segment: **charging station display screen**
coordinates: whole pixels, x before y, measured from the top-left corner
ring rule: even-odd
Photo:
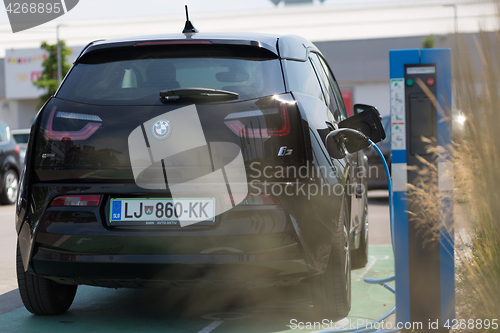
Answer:
[[[405,72],[405,98],[407,107],[406,118],[409,120],[407,129],[409,132],[407,137],[409,152],[412,156],[419,155],[429,155],[429,149],[432,148],[427,141],[421,140],[424,138],[429,139],[435,142],[437,137],[436,116],[437,118],[436,109],[431,100],[432,95],[436,96],[436,67],[431,63],[426,65],[406,65]],[[431,146],[436,146],[432,143]]]
[[[407,70],[407,74],[434,74],[435,72],[435,67],[433,66],[425,66],[421,67],[408,67]]]
[[[427,147],[428,143],[422,141],[422,137],[431,139],[435,137],[434,134],[435,112],[434,107],[429,97],[424,94],[412,94],[410,97],[410,132],[411,138],[410,153],[414,155],[420,155],[427,154]]]

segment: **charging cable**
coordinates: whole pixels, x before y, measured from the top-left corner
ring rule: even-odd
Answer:
[[[396,306],[395,306],[381,317],[360,327],[352,328],[321,331],[321,333],[345,333],[349,332],[354,333],[373,333],[384,332],[382,333],[400,332],[400,329],[383,330],[379,328],[372,328],[381,325],[377,325],[395,312]],[[393,201],[392,184],[388,165],[386,160],[381,151],[372,140],[369,140],[370,145],[375,149],[382,161],[386,175],[389,195],[390,223],[391,240],[393,251],[394,253],[394,220]],[[391,287],[387,283],[395,280],[395,276],[383,279],[365,278],[364,281],[369,284],[379,284],[394,294],[395,294],[395,288]]]

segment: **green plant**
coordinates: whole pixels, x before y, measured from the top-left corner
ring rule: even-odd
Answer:
[[[436,39],[435,35],[431,34],[423,39],[422,42],[423,48],[435,48],[435,43]]]
[[[58,79],[57,56],[57,44],[50,44],[43,42],[40,47],[47,51],[48,55],[42,64],[43,70],[41,76],[33,83],[37,88],[46,89],[46,93],[40,96],[39,108],[56,92],[59,85]],[[65,42],[60,40],[61,48],[62,78],[66,75],[70,68],[70,66],[67,62],[67,57],[71,54],[71,50],[66,46]]]

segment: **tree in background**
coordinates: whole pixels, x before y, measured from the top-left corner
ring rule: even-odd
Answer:
[[[39,109],[52,95],[54,95],[59,85],[58,81],[57,64],[57,44],[48,44],[47,42],[43,42],[40,47],[47,51],[48,55],[42,64],[43,68],[41,76],[32,83],[38,88],[43,89],[47,89],[47,92],[40,97]],[[62,73],[62,78],[66,75],[70,68],[70,66],[67,62],[67,57],[71,54],[71,50],[66,46],[65,42],[61,40],[61,51]]]
[[[423,42],[423,48],[435,48],[436,36],[431,34],[423,39],[422,44]]]

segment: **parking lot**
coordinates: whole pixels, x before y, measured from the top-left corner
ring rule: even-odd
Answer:
[[[0,331],[8,333],[25,332],[157,332],[161,331],[178,332],[283,332],[291,331],[302,332],[318,331],[330,327],[357,324],[380,317],[394,305],[394,296],[388,291],[378,285],[369,285],[363,282],[364,277],[384,278],[394,275],[392,250],[390,244],[388,217],[388,199],[386,193],[382,191],[370,192],[370,239],[369,262],[365,268],[352,271],[352,309],[348,318],[338,323],[315,318],[307,284],[297,287],[288,287],[251,290],[157,290],[111,289],[83,286],[79,288],[74,302],[70,310],[65,314],[53,317],[35,316],[31,314],[23,307],[18,293],[14,267],[15,251],[14,206],[0,206],[0,218],[3,222],[0,226]],[[322,321],[322,327],[308,328],[307,324]]]

